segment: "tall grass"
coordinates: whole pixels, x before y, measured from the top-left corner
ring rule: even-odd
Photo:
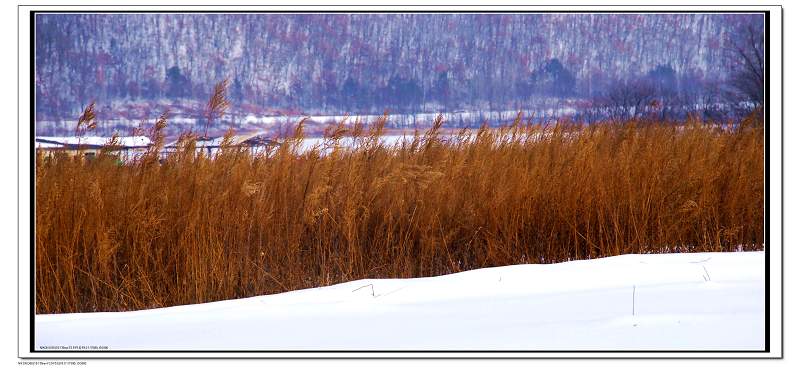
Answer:
[[[330,128],[324,147],[301,151],[302,123],[286,143],[258,155],[230,145],[212,157],[195,154],[193,137],[184,136],[181,150],[159,163],[157,147],[135,163],[122,165],[107,151],[90,161],[68,156],[36,157],[36,312],[45,313],[130,310],[230,299],[326,285],[363,278],[388,278],[432,276],[484,267],[524,263],[547,263],[633,253],[757,250],[764,249],[764,131],[751,119],[738,126],[708,126],[692,120],[681,124],[635,121],[587,125],[560,123],[550,127],[526,124],[520,119],[507,128],[466,131],[445,140],[440,134],[441,118],[427,132],[391,147],[379,142],[385,118],[368,125],[340,125]],[[157,138],[167,119],[163,116],[152,134]],[[346,137],[355,143],[341,144]]]

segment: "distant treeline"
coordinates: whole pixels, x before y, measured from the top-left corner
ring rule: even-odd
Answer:
[[[36,109],[39,120],[72,118],[91,101],[115,102],[136,100],[179,99],[205,100],[211,84],[229,77],[233,105],[323,113],[381,113],[387,108],[397,112],[422,111],[449,111],[472,108],[494,110],[526,108],[543,98],[591,101],[592,114],[614,115],[613,109],[633,116],[645,106],[662,108],[666,116],[673,111],[742,103],[754,105],[763,101],[764,16],[753,14],[289,14],[36,14],[35,27],[35,67]]]

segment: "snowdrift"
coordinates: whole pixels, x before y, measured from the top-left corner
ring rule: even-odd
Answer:
[[[476,350],[480,351],[511,350],[551,351],[556,350],[763,350],[765,342],[765,256],[763,252],[630,255],[546,265],[520,265],[483,269],[430,278],[361,280],[332,286],[228,301],[128,312],[36,315],[35,342],[38,349],[66,350],[78,346],[105,346],[110,350],[364,350]]]

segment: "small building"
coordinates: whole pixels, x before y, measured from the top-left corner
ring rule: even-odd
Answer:
[[[133,136],[117,137],[116,144],[112,147],[108,147],[111,143],[112,137],[99,137],[95,136],[81,137],[72,136],[64,137],[56,137],[40,136],[35,138],[35,147],[37,151],[42,153],[46,156],[51,156],[57,153],[64,153],[71,156],[81,153],[86,157],[90,158],[95,156],[105,147],[118,154],[121,160],[128,161],[136,158],[145,153],[152,144],[149,138],[145,136]]]
[[[251,154],[257,154],[262,150],[280,145],[281,143],[270,138],[264,133],[250,133],[252,134],[235,135],[230,138],[230,145],[234,147],[247,148]],[[223,143],[225,138],[224,136],[206,137],[201,137],[196,138],[195,145],[197,153],[203,153],[209,156],[213,155],[219,150]],[[161,157],[164,158],[178,150],[178,140],[165,145],[161,152]]]
[[[267,134],[261,133],[255,133],[247,135],[237,136],[236,146],[247,148],[251,154],[256,154],[263,150],[270,149],[281,145],[281,143],[267,136]]]

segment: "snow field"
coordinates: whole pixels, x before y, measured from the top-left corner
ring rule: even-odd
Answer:
[[[765,342],[764,252],[718,253],[630,255],[546,265],[518,265],[483,269],[430,278],[361,280],[331,286],[242,299],[130,312],[36,315],[36,346],[105,345],[111,350],[419,350],[523,350],[527,351],[590,350],[763,350]]]

